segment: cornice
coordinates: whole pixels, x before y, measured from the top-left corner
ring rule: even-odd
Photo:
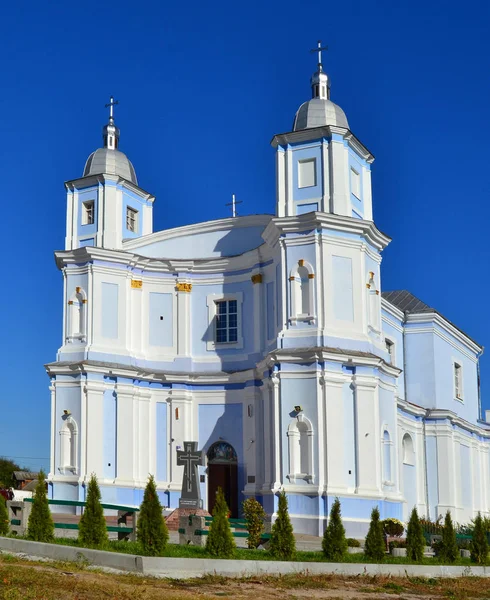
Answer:
[[[389,314],[398,320],[403,323],[405,319],[405,314],[391,303],[385,299],[386,298],[381,297],[381,308],[385,310]]]
[[[320,228],[355,234],[362,236],[371,244],[379,250],[383,250],[390,242],[391,238],[379,230],[372,221],[363,220],[329,213],[319,212],[311,212],[302,215],[272,218],[262,235],[267,244],[274,247],[281,236],[286,234],[303,232]]]
[[[203,222],[174,228],[123,241],[123,250],[136,250],[150,244],[193,235],[221,231],[258,226],[266,226],[273,217],[273,215],[262,214],[239,217],[235,217]]]
[[[323,126],[321,127],[312,128],[296,131],[276,134],[271,141],[271,145],[275,148],[285,145],[313,141],[323,138],[331,138],[333,133],[341,135],[358,154],[370,164],[375,160],[374,156],[349,129],[335,126]]]
[[[130,181],[116,175],[104,174],[94,174],[94,175],[66,181],[64,185],[66,190],[72,192],[103,183],[108,182],[115,183],[131,191],[144,198],[149,202],[153,203],[155,199],[153,195],[143,189]]]
[[[144,257],[125,250],[111,250],[98,247],[84,247],[73,250],[59,251],[55,252],[55,260],[59,269],[72,265],[83,265],[88,262],[101,261],[120,265],[129,269],[138,269],[147,274],[154,273],[165,273],[174,274],[179,273],[216,274],[253,269],[257,265],[262,264],[274,259],[275,253],[273,248],[264,243],[259,247],[236,256],[199,259],[161,259]]]

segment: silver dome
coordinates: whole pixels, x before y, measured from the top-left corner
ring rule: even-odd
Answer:
[[[341,127],[348,129],[349,125],[344,111],[337,105],[330,100],[321,98],[315,97],[301,105],[296,114],[293,126],[293,131],[301,130],[329,125]]]
[[[83,177],[98,174],[106,174],[117,175],[137,185],[138,185],[136,174],[133,165],[124,153],[116,149],[103,148],[99,148],[88,157],[83,173]]]

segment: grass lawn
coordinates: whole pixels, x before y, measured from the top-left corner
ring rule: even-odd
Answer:
[[[203,599],[224,597],[248,600],[253,599],[325,599],[334,600],[342,598],[366,600],[394,597],[413,600],[445,599],[462,600],[489,598],[489,580],[472,577],[445,579],[411,578],[376,576],[347,577],[335,575],[320,576],[304,574],[297,574],[278,577],[265,576],[230,579],[220,576],[208,576],[198,579],[181,580],[157,579],[132,575],[112,575],[67,563],[42,563],[30,562],[8,555],[0,555],[0,598],[7,600],[149,600],[188,600],[199,598]]]
[[[205,548],[194,546],[184,546],[176,544],[168,544],[163,556],[167,557],[186,558],[215,558],[206,552]],[[120,541],[111,540],[109,545],[105,550],[122,553],[140,555],[146,555],[138,542]],[[241,548],[237,548],[235,552],[234,558],[242,560],[275,560],[267,551],[261,550],[252,550]],[[445,564],[434,558],[424,558],[423,563],[418,563],[411,561],[405,557],[393,557],[387,554],[384,562],[387,564],[416,564],[439,565]],[[328,562],[324,557],[322,552],[316,551],[297,551],[295,560],[302,562]],[[376,561],[367,561],[363,554],[347,554],[343,562],[356,563],[371,563]],[[78,547],[77,540],[72,538],[56,538],[54,543]],[[471,566],[472,564],[469,558],[460,558],[458,561],[452,564],[464,566]]]

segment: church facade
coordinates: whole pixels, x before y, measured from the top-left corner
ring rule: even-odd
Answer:
[[[152,224],[154,197],[140,186],[130,160],[118,149],[119,135],[112,112],[103,132],[104,145],[89,156],[82,177],[67,182],[66,248],[54,254],[64,282],[63,342],[55,362],[46,365],[51,384],[50,496],[56,499],[84,500],[87,478],[96,473],[105,503],[139,505],[148,474],[154,474],[163,506],[178,507],[183,469],[176,461],[185,441],[197,441],[205,460],[199,471],[203,506],[211,511],[217,487],[223,487],[233,516],[238,516],[243,499],[256,496],[269,514],[274,514],[279,490],[286,490],[294,531],[322,535],[332,501],[339,496],[348,535],[365,535],[373,506],[379,506],[382,518],[392,516],[405,521],[413,506],[433,519],[450,509],[456,522],[466,522],[479,511],[490,515],[490,431],[480,408],[478,361],[483,348],[435,310],[406,291],[382,292],[380,258],[391,239],[376,228],[372,214],[371,167],[374,157],[350,129],[344,111],[330,100],[330,82],[319,59],[318,69],[311,79],[312,97],[297,110],[292,131],[276,135],[271,141],[276,153],[276,214],[228,218],[154,232]]]

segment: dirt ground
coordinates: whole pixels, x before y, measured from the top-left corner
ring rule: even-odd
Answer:
[[[7,600],[103,600],[180,600],[216,598],[263,599],[352,599],[402,598],[406,600],[424,600],[442,598],[469,600],[473,598],[490,598],[490,580],[469,577],[454,579],[395,578],[373,576],[346,577],[333,575],[319,576],[304,574],[278,577],[245,578],[240,580],[214,576],[183,581],[146,578],[134,575],[118,575],[99,572],[66,563],[36,563],[3,554],[0,558],[0,598]]]

